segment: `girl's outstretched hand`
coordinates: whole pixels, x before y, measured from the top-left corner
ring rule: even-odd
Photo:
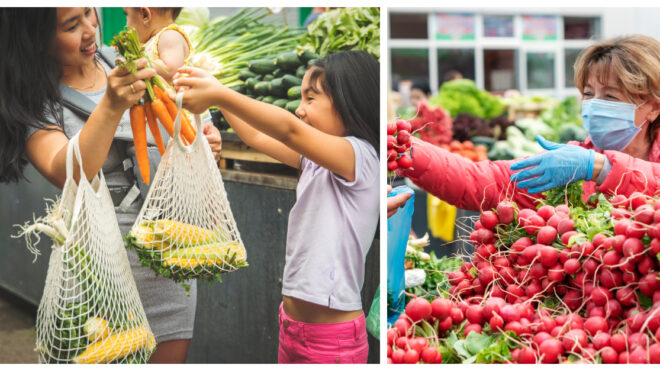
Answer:
[[[174,86],[177,92],[185,91],[183,98],[183,107],[195,114],[200,114],[214,104],[214,93],[222,87],[221,83],[212,75],[208,72],[199,68],[187,67],[181,67],[173,77]]]
[[[155,70],[146,67],[147,63],[146,59],[140,59],[137,64],[138,68],[136,73],[129,72],[120,67],[117,67],[111,70],[107,78],[107,87],[105,95],[109,102],[111,107],[115,108],[122,113],[138,102],[145,92],[146,84],[143,80],[155,76]]]

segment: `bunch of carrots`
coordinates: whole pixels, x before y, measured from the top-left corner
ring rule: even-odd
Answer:
[[[167,88],[163,80],[157,75],[146,80],[146,91],[142,100],[130,108],[130,120],[138,165],[143,181],[148,185],[150,181],[150,171],[147,147],[147,141],[146,126],[148,125],[161,155],[166,151],[157,122],[159,120],[170,137],[174,137],[174,121],[178,112],[176,104],[171,100],[166,92]],[[137,72],[137,59],[146,58],[151,66],[151,61],[146,56],[135,29],[130,27],[114,36],[110,44],[116,47],[125,60],[119,63],[120,66],[133,73]],[[182,111],[181,120],[181,138],[186,145],[192,143],[195,137],[196,131],[186,114]]]

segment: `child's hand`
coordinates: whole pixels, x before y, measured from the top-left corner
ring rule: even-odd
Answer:
[[[221,136],[219,130],[215,126],[210,123],[205,123],[202,130],[207,140],[214,155],[216,162],[218,162],[221,156],[222,142]]]
[[[137,103],[144,94],[146,87],[146,83],[142,80],[155,76],[155,70],[146,67],[147,63],[146,59],[139,59],[137,65],[137,73],[132,73],[120,67],[113,68],[108,75],[107,87],[105,96],[109,99],[110,105],[122,111],[128,109],[133,105]]]
[[[193,113],[200,114],[213,104],[213,96],[215,91],[222,86],[216,78],[208,72],[201,69],[190,67],[181,67],[174,76],[173,81],[176,91],[179,92],[185,91],[183,98],[183,107]]]

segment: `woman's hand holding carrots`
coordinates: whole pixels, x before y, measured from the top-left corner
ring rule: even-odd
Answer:
[[[122,113],[138,102],[145,92],[146,84],[143,80],[155,76],[155,70],[151,68],[145,68],[148,62],[144,59],[140,59],[137,64],[138,68],[136,73],[129,72],[120,67],[113,68],[108,75],[108,81],[105,96],[104,98],[108,99],[111,107],[113,107]]]

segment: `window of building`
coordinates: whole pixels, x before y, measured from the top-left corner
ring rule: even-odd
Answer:
[[[460,77],[475,80],[475,72],[474,49],[437,49],[438,61],[438,87],[445,81],[456,78],[460,73]]]
[[[526,56],[527,64],[527,79],[528,89],[555,89],[555,70],[554,66],[555,62],[555,54],[551,52],[528,52]]]
[[[565,87],[568,88],[575,87],[574,80],[574,70],[573,66],[578,56],[582,49],[564,49],[565,71]]]
[[[403,80],[422,81],[429,82],[429,67],[428,63],[429,59],[429,53],[428,49],[391,49],[391,61],[392,87],[396,89],[399,82]]]
[[[514,37],[514,21],[513,16],[499,15],[483,15],[483,37]]]
[[[569,40],[582,40],[591,39],[592,37],[599,38],[601,33],[600,28],[600,19],[596,17],[563,17],[564,29],[564,39]]]
[[[484,50],[484,78],[485,89],[489,91],[504,91],[510,89],[518,89],[517,78],[517,52],[512,49],[506,49],[504,50]]]
[[[392,39],[424,39],[428,38],[428,14],[390,13],[390,34]]]

